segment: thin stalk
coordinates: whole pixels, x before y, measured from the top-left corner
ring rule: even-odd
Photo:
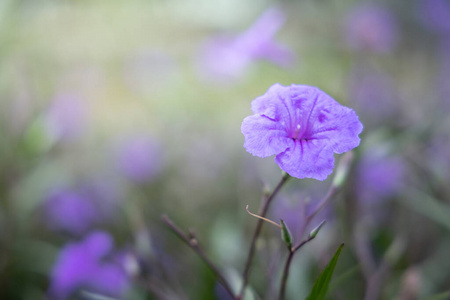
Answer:
[[[256,248],[256,242],[261,232],[262,227],[264,222],[263,220],[259,219],[256,226],[250,245],[245,266],[242,277],[243,281],[240,292],[236,300],[241,300],[244,294],[246,286],[247,286],[251,268],[252,263]],[[260,209],[259,216],[264,217],[267,213],[271,203],[279,191],[287,181],[291,177],[286,173],[285,173],[273,191],[270,195],[264,195],[262,201],[261,207]]]
[[[287,284],[288,279],[289,271],[294,254],[307,243],[315,238],[316,235],[311,235],[307,238],[301,242],[296,246],[289,249],[289,253],[284,267],[280,288],[279,300],[285,300],[285,292]],[[330,200],[332,198],[340,191],[340,188],[333,183],[330,187],[326,194],[320,201],[314,210],[307,218],[305,223],[304,228],[306,228],[313,218],[313,217],[317,215]],[[349,164],[352,160],[347,160],[346,163]]]
[[[216,276],[218,280],[223,286],[232,298],[232,299],[236,299],[233,290],[224,276],[220,270],[212,261],[206,254],[206,252],[199,246],[198,240],[195,236],[193,232],[191,232],[187,235],[178,227],[175,224],[167,215],[163,215],[162,220],[168,227],[173,232],[184,242],[191,248],[195,251],[198,256],[202,259]]]
[[[283,273],[280,286],[279,300],[284,300],[285,298],[285,294],[289,273],[290,267],[295,253],[307,243],[315,238],[315,236],[309,236],[308,238],[304,240],[296,246],[289,249],[288,257],[287,258],[284,266]]]
[[[295,252],[290,249],[289,252],[287,259],[284,266],[283,273],[280,286],[279,300],[284,300],[285,298],[285,293],[288,277],[291,263]]]

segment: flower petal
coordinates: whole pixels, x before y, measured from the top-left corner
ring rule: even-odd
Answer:
[[[86,237],[84,241],[84,245],[85,249],[89,251],[92,256],[98,259],[100,259],[108,254],[112,250],[114,243],[112,237],[108,233],[101,231],[96,231],[91,233],[88,237]]]
[[[310,97],[306,100],[300,102],[296,99],[296,105],[307,106],[310,111],[308,116],[306,130],[304,137],[308,140],[328,140],[328,146],[332,148],[335,153],[344,153],[358,146],[360,142],[358,135],[362,132],[363,127],[356,113],[351,109],[341,105],[325,93],[317,89],[317,94],[315,98]]]
[[[316,140],[297,140],[294,146],[276,156],[275,160],[282,170],[283,170],[293,177],[302,178],[313,178],[319,180],[324,180],[333,172],[334,162],[333,149],[329,147],[326,140],[314,139]]]
[[[253,115],[245,118],[241,126],[241,130],[245,137],[245,141],[244,146],[247,151],[255,156],[265,157],[281,153],[290,147],[294,146],[294,141],[290,138],[289,138],[284,126],[279,122],[262,115]]]
[[[292,109],[291,105],[291,101],[289,101],[289,89],[277,83],[269,88],[265,94],[254,99],[251,104],[251,108],[254,114],[264,115],[274,120],[282,120],[286,118],[289,118],[289,114]]]

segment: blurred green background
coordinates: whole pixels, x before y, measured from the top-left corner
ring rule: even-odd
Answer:
[[[450,137],[448,113],[450,92],[450,4],[446,1],[290,1],[218,0],[165,1],[135,0],[61,1],[1,0],[0,13],[0,299],[51,299],[48,293],[57,256],[67,243],[78,241],[94,229],[107,231],[114,237],[116,248],[127,249],[139,264],[124,299],[161,299],[142,282],[154,279],[168,299],[227,299],[206,266],[159,221],[165,212],[183,229],[194,228],[201,243],[216,263],[238,282],[256,220],[245,213],[245,204],[257,212],[264,185],[274,187],[280,177],[280,169],[271,158],[255,158],[245,151],[240,127],[243,118],[250,114],[250,102],[275,83],[315,85],[344,105],[354,108],[365,127],[348,182],[323,215],[329,221],[317,238],[296,256],[288,285],[288,299],[303,299],[339,244],[346,243],[331,286],[328,299],[449,299],[450,281],[449,197]],[[286,67],[267,59],[251,58],[244,71],[225,79],[203,74],[204,43],[222,34],[238,37],[268,9],[278,6],[285,18],[273,39],[291,52],[293,58]],[[255,293],[247,299],[275,299],[285,250],[277,231],[267,225],[261,238],[250,283]],[[309,199],[313,204],[326,194],[332,176],[325,182],[292,179],[273,204],[270,218],[287,218],[294,227],[301,219],[300,207]],[[86,217],[77,205],[59,210],[51,200],[55,192],[75,194],[95,207]],[[370,13],[372,5],[390,14],[388,19]],[[73,299],[102,299],[84,294],[74,294]],[[369,13],[358,18],[358,7],[369,7]],[[377,46],[387,42],[386,50]]]

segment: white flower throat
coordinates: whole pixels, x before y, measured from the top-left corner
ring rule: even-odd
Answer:
[[[295,130],[294,138],[297,139],[298,139],[301,127],[300,123],[299,125],[298,123]]]

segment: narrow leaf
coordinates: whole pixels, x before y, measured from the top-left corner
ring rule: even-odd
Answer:
[[[310,295],[305,300],[322,300],[324,299],[336,265],[340,254],[344,244],[341,244],[329,263],[321,273],[315,282]]]

